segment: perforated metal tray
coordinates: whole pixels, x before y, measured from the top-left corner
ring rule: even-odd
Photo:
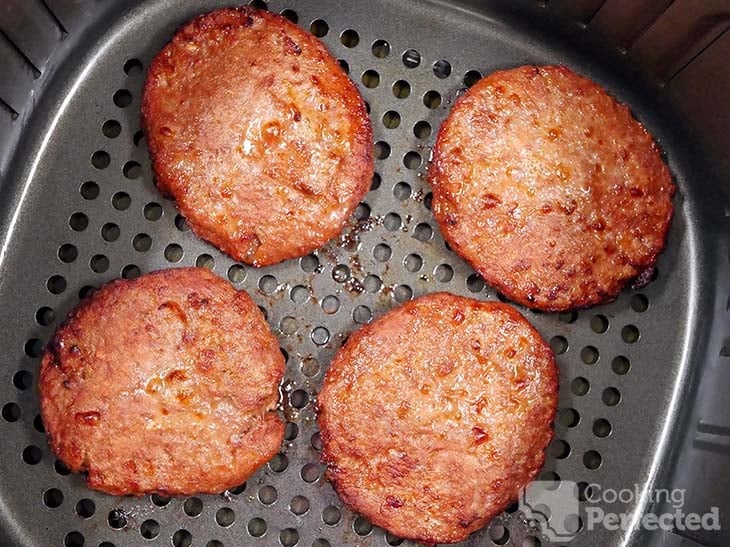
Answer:
[[[151,0],[90,8],[84,21],[77,20],[58,63],[50,67],[41,101],[18,122],[24,126],[18,148],[3,175],[1,214],[4,240],[0,260],[0,407],[0,538],[4,545],[100,546],[159,545],[219,547],[223,545],[381,546],[410,544],[376,529],[344,508],[322,474],[320,443],[312,407],[331,357],[351,331],[399,303],[428,292],[443,290],[487,300],[500,297],[445,245],[430,210],[430,191],[424,176],[436,130],[460,92],[483,73],[528,63],[564,63],[604,85],[620,100],[628,103],[661,144],[679,189],[668,247],[659,260],[657,278],[641,291],[627,290],[613,303],[574,313],[546,314],[521,309],[557,352],[560,369],[560,408],[556,432],[542,476],[619,488],[636,484],[648,488],[661,468],[694,356],[702,360],[702,316],[715,302],[703,257],[714,255],[698,212],[702,183],[665,111],[602,65],[504,14],[501,19],[439,2],[272,0],[263,6],[285,14],[320,37],[362,90],[374,125],[377,175],[345,234],[310,256],[259,270],[237,264],[192,234],[174,208],[155,189],[138,113],[145,68],[181,22],[226,2]],[[69,474],[46,446],[35,385],[42,347],[65,314],[89,291],[113,279],[186,264],[208,267],[250,294],[263,309],[287,357],[283,412],[288,422],[282,452],[244,485],[222,495],[179,499],[111,497],[86,489],[82,477]],[[517,512],[507,512],[470,540],[467,545],[547,545]],[[627,532],[581,531],[571,545],[620,545],[636,539]],[[641,512],[645,500],[638,499],[613,511]],[[48,20],[68,32],[56,11],[47,11]]]

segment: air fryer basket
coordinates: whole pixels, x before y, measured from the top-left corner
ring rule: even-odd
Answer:
[[[138,114],[145,68],[179,25],[199,13],[236,2],[164,0],[101,2],[94,0],[5,0],[0,7],[0,402],[0,545],[50,546],[208,545],[361,546],[411,545],[389,535],[344,508],[323,476],[313,405],[329,361],[349,333],[399,303],[428,292],[445,290],[482,299],[501,298],[445,245],[432,216],[425,173],[435,133],[461,91],[483,73],[524,64],[563,63],[603,84],[632,110],[657,138],[677,183],[676,213],[655,280],[642,290],[625,290],[615,302],[575,313],[547,314],[521,309],[556,351],[560,369],[560,413],[542,477],[601,484],[604,488],[638,488],[644,495],[605,510],[635,515],[662,510],[645,495],[653,488],[686,488],[685,510],[703,513],[718,505],[725,529],[730,527],[729,414],[725,394],[730,384],[729,295],[730,143],[730,3],[725,0],[595,0],[411,1],[255,0],[254,5],[285,14],[322,38],[364,94],[373,120],[377,175],[344,235],[310,256],[259,270],[238,264],[192,234],[172,204],[156,192]],[[264,310],[288,358],[282,410],[289,424],[281,453],[243,485],[222,495],[181,499],[112,497],[90,490],[55,459],[46,443],[35,385],[42,348],[59,322],[84,294],[110,280],[175,266],[197,265],[209,268],[251,294]],[[570,545],[728,545],[730,532],[609,531],[582,529]],[[511,508],[464,545],[548,545],[520,512]]]

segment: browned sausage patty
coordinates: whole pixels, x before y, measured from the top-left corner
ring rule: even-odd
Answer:
[[[131,281],[117,280],[103,287],[73,310],[56,332],[43,355],[39,383],[43,420],[53,449],[72,471],[86,471],[89,486],[116,495],[155,493],[178,495],[219,492],[240,484],[279,450],[285,427],[274,410],[285,365],[282,354],[261,313],[249,296],[203,268],[161,270]]]
[[[435,293],[409,302],[353,334],[334,359],[318,398],[319,422],[327,474],[344,503],[376,524],[399,536],[427,543],[451,543],[463,540],[503,510],[536,475],[544,462],[544,450],[553,436],[552,424],[557,405],[557,371],[553,354],[530,324],[515,309],[500,303],[482,302],[446,293]]]
[[[525,67],[494,73],[482,79],[462,96],[439,131],[430,172],[434,212],[447,242],[491,284],[514,301],[543,310],[555,311],[587,306],[614,298],[626,283],[652,267],[664,245],[671,216],[674,185],[652,137],[625,106],[615,101],[599,85],[562,67]]]
[[[246,7],[216,11],[196,18],[180,30],[150,65],[142,102],[142,116],[159,190],[172,196],[195,233],[237,259],[260,267],[307,254],[340,233],[352,211],[367,192],[373,172],[372,131],[364,102],[356,88],[319,40],[279,15]]]

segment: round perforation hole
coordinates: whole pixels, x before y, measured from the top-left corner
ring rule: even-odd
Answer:
[[[642,313],[646,311],[649,307],[649,300],[645,295],[641,294],[636,294],[632,296],[630,303],[631,307],[634,311],[638,313]]]
[[[113,96],[113,101],[116,106],[120,108],[125,108],[129,106],[132,102],[132,94],[128,90],[124,89],[120,89],[115,92]]]
[[[123,174],[126,178],[131,179],[136,179],[140,177],[142,173],[142,169],[140,164],[135,161],[129,161],[124,164],[123,169]]]
[[[222,527],[228,527],[232,526],[235,521],[235,512],[230,508],[226,507],[222,507],[216,512],[215,519],[217,524]]]
[[[621,400],[621,395],[618,389],[614,387],[609,387],[604,390],[602,394],[602,400],[605,405],[610,407],[615,406],[619,404]]]
[[[483,279],[477,273],[469,275],[466,282],[467,288],[470,292],[474,293],[478,293],[482,291],[485,287],[485,283]]]
[[[55,318],[55,313],[53,309],[49,307],[42,307],[37,310],[36,315],[36,322],[40,325],[45,326],[49,326],[54,322]]]
[[[91,181],[87,181],[80,186],[79,191],[82,197],[87,200],[94,200],[99,196],[100,192],[100,188],[97,183]]]
[[[382,180],[381,176],[376,172],[377,173],[374,173],[371,181],[371,185],[370,189],[371,191],[376,190],[380,187]]]
[[[304,375],[310,377],[316,376],[320,370],[320,366],[318,361],[312,357],[307,357],[302,360],[300,367]]]
[[[570,408],[564,408],[559,411],[558,416],[558,422],[566,427],[571,428],[575,427],[579,424],[580,420],[580,415],[576,409]]]
[[[160,526],[158,522],[152,519],[147,519],[141,524],[140,529],[140,533],[143,538],[150,540],[156,538],[159,534],[160,530]]]
[[[201,499],[196,497],[191,497],[186,499],[183,505],[183,509],[185,514],[190,517],[195,517],[199,516],[202,512],[203,508],[203,503]]]
[[[405,66],[410,69],[415,68],[419,66],[421,61],[421,55],[417,50],[413,49],[408,49],[403,53],[402,57],[402,61]]]
[[[290,395],[290,402],[291,406],[297,409],[301,409],[306,407],[309,402],[309,397],[308,393],[304,390],[299,389],[294,391]]]
[[[421,165],[422,161],[422,157],[418,152],[414,151],[410,151],[405,154],[403,159],[403,163],[407,169],[414,170],[418,169]]]
[[[267,524],[265,520],[261,518],[257,517],[250,520],[247,525],[247,530],[249,534],[253,537],[262,537],[266,534],[267,528]]]
[[[339,298],[333,295],[327,295],[321,302],[322,309],[325,313],[329,315],[337,313],[340,307],[340,303]]]
[[[413,295],[413,291],[411,287],[405,284],[401,284],[396,286],[393,290],[393,295],[396,301],[400,303],[404,303],[412,299]]]
[[[68,222],[69,226],[73,231],[80,232],[85,230],[88,226],[89,221],[87,216],[84,213],[78,212],[71,215]]]
[[[276,473],[280,473],[286,470],[289,464],[288,457],[282,453],[277,453],[272,460],[268,463],[269,467],[272,471]]]
[[[261,503],[265,505],[271,505],[277,501],[278,495],[277,489],[270,485],[265,485],[259,490],[258,494],[258,498]]]
[[[594,450],[589,450],[584,454],[583,458],[583,462],[586,468],[591,470],[595,470],[599,468],[602,464],[602,457],[600,453]]]
[[[353,529],[357,535],[363,537],[367,536],[371,534],[373,530],[373,526],[371,523],[361,516],[357,516],[353,523]]]
[[[100,150],[93,153],[91,157],[91,162],[94,167],[101,170],[106,168],[110,165],[111,159],[109,154],[106,151]]]
[[[320,477],[321,472],[318,466],[312,463],[308,463],[302,467],[300,475],[303,480],[308,483],[313,483],[317,481]]]
[[[129,195],[125,192],[116,192],[112,197],[112,204],[115,209],[121,211],[127,210],[131,204],[131,199]]]
[[[482,75],[479,71],[474,70],[470,70],[465,73],[463,80],[463,84],[467,87],[471,87],[481,79]]]
[[[142,75],[143,71],[143,67],[142,63],[137,59],[133,58],[126,61],[123,68],[125,73],[126,74],[131,77],[136,77]]]
[[[627,325],[622,328],[621,333],[621,337],[624,342],[628,344],[634,344],[639,340],[640,336],[640,331],[636,326],[632,325]]]
[[[24,346],[24,350],[25,354],[29,357],[34,358],[40,357],[43,351],[43,344],[40,339],[35,338],[27,340]]]
[[[149,202],[144,206],[143,213],[146,220],[152,221],[156,221],[160,219],[163,214],[163,210],[160,204],[155,202]]]
[[[293,10],[289,9],[285,9],[280,12],[281,15],[293,23],[297,24],[298,20],[298,14]]]
[[[128,520],[126,515],[124,511],[120,509],[114,509],[109,512],[107,519],[109,526],[114,529],[121,529],[128,525]]]
[[[375,158],[379,160],[383,160],[390,156],[391,151],[391,147],[387,142],[383,141],[377,141],[374,146],[374,154]]]
[[[623,375],[628,373],[631,367],[630,362],[628,358],[624,356],[616,356],[612,361],[612,368],[613,372],[619,375]]]
[[[107,256],[100,254],[98,254],[91,257],[89,264],[92,271],[96,273],[103,273],[108,270],[110,265],[109,260]]]
[[[341,511],[337,507],[330,505],[323,510],[322,515],[322,519],[324,523],[330,526],[335,526],[340,523],[341,517]]]
[[[172,541],[173,547],[191,547],[193,541],[192,536],[190,532],[184,529],[180,529],[175,532],[172,537]]]
[[[208,254],[202,254],[197,257],[196,262],[196,266],[201,268],[205,268],[210,270],[214,270],[215,262],[212,256]]]
[[[585,364],[592,365],[596,363],[599,359],[599,352],[595,347],[591,346],[586,346],[581,349],[580,355],[581,359]]]
[[[602,418],[595,421],[592,428],[594,435],[600,438],[604,438],[609,436],[612,430],[612,426],[608,420]]]
[[[292,528],[286,528],[281,531],[279,535],[279,540],[281,544],[285,547],[292,547],[296,545],[299,540],[299,535],[296,529]]]
[[[300,259],[300,267],[304,272],[309,273],[313,273],[319,270],[320,266],[320,262],[317,256],[310,254]]]
[[[32,387],[33,381],[33,377],[31,373],[24,370],[20,370],[14,374],[13,379],[13,384],[18,390],[24,391]]]
[[[135,235],[132,242],[135,250],[139,252],[145,252],[150,249],[152,244],[152,240],[150,236],[144,233],[140,233]]]
[[[564,353],[568,350],[569,346],[567,339],[562,336],[558,335],[550,338],[549,344],[552,349],[555,353],[559,355]]]
[[[85,538],[79,531],[68,532],[64,538],[64,547],[84,547],[85,542]]]
[[[316,36],[321,38],[327,35],[329,31],[329,27],[326,21],[321,19],[317,19],[311,22],[310,29],[311,33]]]
[[[414,125],[413,132],[416,137],[422,140],[429,138],[432,132],[432,128],[430,124],[426,121],[419,121]]]
[[[171,498],[167,496],[163,496],[159,494],[153,494],[150,496],[153,504],[158,507],[164,507],[170,503]]]
[[[363,73],[361,79],[364,86],[371,89],[375,88],[379,85],[380,81],[380,77],[377,71],[370,69]]]
[[[391,110],[384,113],[382,121],[384,126],[389,129],[393,129],[397,128],[400,124],[401,120],[400,114],[395,111]]]
[[[592,317],[590,321],[590,326],[592,331],[598,334],[604,333],[608,330],[609,326],[609,322],[607,318],[603,315],[598,314]]]
[[[114,223],[107,223],[102,226],[100,233],[103,240],[108,242],[112,242],[116,241],[120,237],[121,231],[118,225]]]
[[[409,198],[411,194],[411,187],[408,183],[404,182],[398,182],[393,188],[393,193],[396,199],[403,201]]]
[[[404,540],[390,533],[386,533],[385,536],[385,540],[387,545],[392,546],[399,546],[403,544]]]
[[[59,275],[52,275],[47,281],[47,287],[48,291],[52,294],[60,294],[64,292],[67,286],[65,278]]]
[[[15,422],[19,420],[21,415],[21,410],[19,405],[13,402],[10,402],[5,404],[2,408],[2,418],[7,422]]]
[[[442,104],[442,99],[440,93],[434,90],[430,90],[424,94],[423,98],[423,102],[426,107],[430,109],[436,109]]]
[[[446,78],[450,75],[452,70],[451,65],[448,61],[444,60],[438,60],[433,65],[433,70],[434,74],[437,78],[442,79]]]
[[[387,214],[383,220],[383,224],[386,230],[393,232],[399,230],[402,225],[402,220],[399,214],[392,212]]]
[[[582,377],[577,377],[572,380],[571,385],[571,391],[574,395],[579,396],[585,396],[589,392],[590,388],[590,383],[586,378]]]
[[[58,257],[62,262],[67,263],[71,263],[75,261],[78,256],[78,250],[74,245],[70,244],[63,244],[58,250]]]
[[[362,305],[355,307],[352,313],[353,319],[355,323],[361,325],[369,323],[373,317],[372,312],[367,306]]]
[[[389,55],[390,51],[390,46],[388,42],[384,40],[380,39],[373,42],[371,49],[373,55],[378,58],[385,58]]]
[[[403,262],[406,270],[412,273],[418,272],[422,268],[423,260],[420,255],[414,254],[410,254],[405,257]]]
[[[44,492],[43,497],[43,502],[46,507],[53,509],[58,508],[63,502],[64,498],[63,494],[59,489],[55,488],[50,488]]]
[[[114,120],[107,120],[102,126],[102,132],[105,137],[112,139],[117,138],[121,133],[121,125],[118,121]]]
[[[351,29],[347,29],[341,33],[340,38],[341,43],[346,47],[351,48],[356,47],[359,43],[360,39],[359,35],[355,30]]]
[[[391,258],[392,254],[392,250],[390,246],[386,244],[382,243],[375,246],[373,250],[373,256],[377,262],[387,262]]]
[[[436,267],[434,271],[434,276],[438,281],[443,283],[448,282],[452,280],[454,275],[454,270],[450,265],[446,264],[441,264]]]
[[[141,274],[141,269],[137,266],[133,264],[129,264],[122,269],[121,274],[124,279],[133,279],[139,277]]]
[[[305,514],[309,511],[310,505],[309,501],[306,497],[302,496],[295,496],[290,502],[289,507],[290,511],[294,514],[300,516]]]
[[[410,95],[411,89],[409,82],[403,80],[399,80],[394,83],[392,87],[392,91],[395,97],[401,99],[405,99]]]
[[[510,534],[508,528],[501,524],[497,523],[490,526],[488,530],[488,534],[491,541],[496,545],[505,545],[509,542]]]

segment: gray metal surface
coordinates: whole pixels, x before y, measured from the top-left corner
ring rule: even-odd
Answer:
[[[704,356],[703,322],[717,300],[705,256],[713,256],[699,209],[704,190],[684,144],[658,106],[580,53],[515,23],[434,2],[369,2],[269,1],[271,11],[292,10],[305,29],[315,20],[325,21],[329,30],[322,38],[334,56],[344,60],[371,108],[378,158],[374,183],[345,235],[311,256],[259,270],[239,265],[193,235],[154,186],[144,141],[139,132],[139,102],[145,67],[178,26],[196,14],[225,4],[214,0],[193,3],[153,0],[138,3],[117,3],[95,13],[80,42],[66,44],[66,61],[54,67],[43,98],[26,120],[21,142],[2,182],[0,272],[0,438],[0,538],[9,545],[123,546],[132,545],[313,545],[409,545],[372,527],[344,508],[323,477],[313,405],[324,374],[335,351],[354,329],[406,299],[440,289],[488,300],[498,298],[445,244],[431,215],[429,190],[424,175],[435,133],[464,84],[465,75],[529,63],[564,63],[601,83],[633,109],[662,145],[679,189],[668,247],[659,260],[657,279],[641,291],[625,290],[614,303],[571,314],[544,314],[522,310],[559,353],[561,411],[543,475],[619,489],[650,485],[661,468],[681,405],[687,400],[692,362]],[[86,489],[82,477],[67,474],[49,451],[41,427],[36,386],[39,350],[83,293],[110,280],[163,268],[196,264],[208,267],[248,291],[262,308],[288,356],[284,412],[290,424],[281,454],[234,493],[186,499],[116,498]],[[539,545],[539,539],[518,513],[505,513],[466,544]],[[627,532],[581,531],[571,545],[621,545],[633,540]],[[632,513],[643,510],[643,499],[626,505],[612,504],[611,511]],[[357,32],[358,44],[348,48],[339,37],[348,28]]]

